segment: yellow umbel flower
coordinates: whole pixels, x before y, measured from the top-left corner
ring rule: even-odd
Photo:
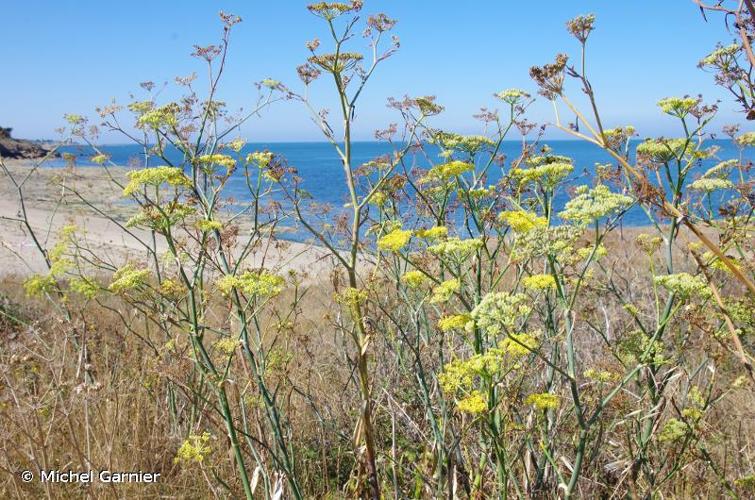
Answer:
[[[178,122],[177,114],[179,110],[179,106],[175,103],[171,103],[157,108],[152,108],[152,103],[150,102],[148,107],[145,103],[143,109],[138,109],[137,112],[144,111],[137,120],[137,128],[143,128],[148,127],[156,130],[162,127],[166,127],[171,128],[177,126]],[[133,107],[138,107],[136,102]]]
[[[213,220],[201,219],[196,222],[195,225],[199,230],[203,232],[207,232],[215,230],[219,230],[223,227],[221,222]]]
[[[441,331],[446,332],[453,330],[463,330],[468,322],[470,322],[472,318],[469,314],[458,314],[441,318],[438,322],[438,326]]]
[[[558,408],[560,399],[558,396],[550,393],[538,393],[529,395],[525,400],[525,403],[532,405],[541,410],[552,409]]]
[[[680,118],[684,118],[696,106],[699,101],[697,98],[687,97],[682,98],[676,97],[668,97],[658,101],[658,105],[664,113]]]
[[[240,138],[237,138],[228,143],[228,147],[235,152],[238,153],[242,150],[246,143],[244,139]]]
[[[534,182],[542,184],[546,188],[551,189],[564,179],[573,171],[574,167],[567,157],[566,161],[552,161],[548,160],[540,162],[534,165],[532,161],[528,162],[529,168],[523,168],[519,167],[511,170],[511,175],[519,180],[521,184],[525,184],[529,182]],[[553,157],[551,158],[561,159],[561,157]]]
[[[495,94],[495,97],[509,104],[513,105],[517,104],[520,100],[527,99],[531,96],[528,93],[520,89],[515,88],[511,88],[499,92]]]
[[[552,289],[556,288],[556,283],[555,279],[552,275],[548,274],[536,274],[522,279],[522,285],[526,288],[537,290],[541,290]]]
[[[539,346],[539,339],[538,341],[539,331],[532,334],[526,333],[514,333],[510,334],[499,343],[499,348],[511,356],[518,357],[526,356],[534,351]]]
[[[609,371],[590,368],[590,369],[585,370],[583,374],[585,378],[587,378],[597,382],[604,383],[610,382],[616,379],[617,375]]]
[[[735,140],[736,144],[742,147],[748,147],[755,146],[755,132],[746,132],[739,136]]]
[[[710,193],[717,190],[724,190],[733,188],[734,184],[727,179],[717,178],[701,178],[696,180],[689,185],[690,189],[707,193]]]
[[[377,244],[378,248],[385,251],[397,252],[407,245],[411,238],[412,232],[409,230],[395,229],[378,239]]]
[[[479,391],[475,390],[468,396],[464,398],[457,403],[457,409],[460,411],[465,413],[476,414],[484,413],[487,409],[487,402],[483,394]]]
[[[607,144],[613,148],[611,149],[618,149],[624,145],[628,139],[630,139],[636,133],[636,129],[633,126],[629,125],[628,126],[604,130],[603,134]]]
[[[474,169],[474,165],[470,163],[457,160],[437,165],[431,168],[427,173],[423,180],[442,180],[446,181],[470,171]]]
[[[420,238],[431,240],[436,240],[444,238],[448,235],[448,231],[447,227],[443,226],[438,226],[427,229],[421,229],[416,231],[416,236]]]
[[[377,206],[378,207],[382,207],[388,199],[388,197],[385,193],[377,191],[370,198],[369,202],[373,205]]]
[[[702,256],[703,261],[707,264],[710,268],[722,271],[728,273],[732,273],[731,269],[727,266],[712,252],[706,251]],[[729,256],[729,261],[733,264],[735,268],[741,268],[740,264],[733,258]]]
[[[450,258],[456,261],[463,261],[468,258],[485,244],[481,239],[477,238],[462,239],[454,237],[447,240],[428,247],[429,252],[440,257]]]
[[[24,281],[23,287],[24,286],[27,296],[31,297],[38,296],[53,290],[56,284],[55,279],[49,275],[33,275]]]
[[[231,275],[225,275],[219,279],[216,283],[217,288],[224,294],[227,295],[235,288],[240,287],[240,280],[237,276]]]
[[[729,160],[721,161],[714,166],[707,170],[702,176],[702,178],[726,178],[730,174],[731,170],[739,166],[740,162],[736,159],[731,159]]]
[[[442,390],[445,394],[450,395],[456,394],[459,391],[467,391],[472,388],[475,381],[478,377],[484,377],[488,378],[500,371],[503,365],[505,353],[499,349],[490,349],[484,354],[477,354],[465,360],[457,359],[445,364],[442,371],[438,376],[438,380]]]
[[[601,243],[596,247],[592,245],[580,248],[576,250],[576,255],[581,259],[585,259],[592,255],[596,260],[606,256],[608,252],[605,246]]]
[[[255,152],[248,154],[246,158],[246,162],[252,164],[256,164],[260,168],[266,168],[271,162],[274,156],[272,152],[267,151],[263,152]]]
[[[278,295],[282,290],[284,283],[284,279],[277,275],[268,273],[263,271],[259,272],[253,272],[247,271],[240,275],[226,275],[220,278],[216,283],[217,288],[227,296],[233,288],[238,289],[249,295],[254,295],[262,297]]]
[[[149,269],[139,269],[131,264],[126,264],[117,270],[113,275],[111,284],[108,286],[108,290],[116,293],[131,290],[140,287],[145,283],[150,274]]]
[[[719,67],[725,67],[729,65],[733,62],[741,48],[740,44],[735,42],[727,46],[719,46],[706,57],[699,61],[699,66],[701,67],[708,66]]]
[[[345,305],[350,307],[354,307],[358,304],[362,304],[366,302],[368,297],[368,292],[365,290],[361,290],[353,287],[349,287],[341,293],[335,295],[335,299],[337,303]]]
[[[100,289],[96,282],[88,278],[81,276],[83,277],[74,278],[69,281],[69,288],[73,291],[89,299],[91,299],[96,296]]]
[[[676,159],[681,159],[683,154],[691,152],[693,147],[685,138],[679,138],[675,139],[649,139],[637,145],[636,150],[638,159],[642,159],[657,163],[664,163]]]
[[[165,183],[175,187],[191,187],[191,180],[185,175],[181,169],[176,167],[160,166],[133,171],[128,173],[129,181],[122,193],[127,196],[136,192],[143,186],[149,185],[158,186]]]
[[[699,296],[704,299],[711,298],[712,292],[705,281],[700,276],[693,276],[687,273],[682,272],[663,276],[655,276],[654,283],[662,286],[668,290],[675,293],[682,299],[687,299],[693,296]]]
[[[471,386],[477,373],[472,370],[470,364],[461,360],[454,360],[444,365],[443,370],[438,376],[439,385],[445,394],[453,394],[463,388]]]
[[[183,284],[176,280],[168,278],[169,279],[164,279],[160,285],[160,293],[166,297],[170,299],[178,299],[185,294],[187,290]]]
[[[507,211],[503,212],[499,215],[499,219],[509,225],[515,233],[526,233],[538,227],[545,227],[547,224],[547,220],[545,217],[541,217],[534,213],[521,210],[517,210],[513,211]]]
[[[504,331],[509,331],[513,329],[517,320],[526,316],[530,313],[531,307],[528,305],[529,299],[526,295],[520,293],[512,294],[505,292],[493,292],[485,295],[480,302],[473,310],[471,314],[475,325],[489,335],[495,336]]]
[[[466,153],[472,156],[476,154],[480,151],[486,148],[491,148],[495,143],[491,138],[481,135],[463,135],[451,132],[439,131],[433,135],[432,141],[440,146],[445,150],[450,152],[454,150]]]
[[[97,154],[90,159],[91,162],[99,165],[103,164],[108,160],[108,156],[104,154]]]
[[[127,106],[128,109],[138,115],[143,115],[154,108],[154,102],[150,100],[144,101],[136,101],[129,104]]]
[[[670,418],[665,424],[662,430],[658,436],[658,440],[662,442],[672,442],[680,440],[686,436],[692,429],[688,424],[675,418]]]
[[[636,243],[646,254],[651,255],[655,253],[661,246],[663,242],[663,238],[645,233],[640,233],[636,238]]]
[[[631,197],[616,193],[611,192],[607,186],[603,185],[599,185],[591,189],[587,186],[582,185],[576,189],[576,196],[566,203],[565,208],[559,215],[565,220],[573,221],[578,224],[586,225],[596,220],[616,214],[630,206],[634,202]]]
[[[407,272],[401,276],[401,281],[407,285],[407,287],[414,289],[419,288],[429,280],[421,271],[416,270],[412,270]]]
[[[219,340],[214,343],[214,348],[223,353],[229,356],[234,353],[236,349],[240,345],[238,339],[232,338],[224,338]]]
[[[443,282],[434,288],[433,289],[433,294],[430,300],[430,303],[440,303],[448,301],[452,297],[454,293],[460,289],[461,283],[459,279],[452,279]]]
[[[216,164],[224,167],[229,170],[235,167],[236,163],[235,159],[229,156],[221,154],[212,154],[208,155],[203,155],[196,158],[197,162],[201,164],[208,165]]]
[[[187,464],[193,462],[203,462],[206,456],[212,452],[209,442],[211,437],[208,432],[205,432],[200,435],[190,434],[188,438],[183,442],[174,459],[174,463],[183,463]]]

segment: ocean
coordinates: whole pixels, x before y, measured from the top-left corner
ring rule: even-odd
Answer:
[[[303,179],[301,187],[312,196],[312,201],[334,207],[333,215],[348,201],[348,194],[341,165],[337,154],[331,144],[323,142],[282,142],[278,143],[247,143],[241,155],[254,151],[268,150],[284,157],[288,165],[297,169],[299,176]],[[567,182],[562,185],[554,199],[554,207],[559,211],[568,199],[568,187],[592,183],[596,163],[612,162],[609,155],[596,146],[582,141],[555,140],[542,142],[552,148],[552,153],[573,158],[575,167]],[[144,163],[142,151],[138,145],[107,145],[99,148],[116,164],[142,168]],[[353,164],[358,165],[394,151],[394,146],[383,142],[355,142],[353,146]],[[738,151],[729,141],[708,140],[706,146],[717,145],[720,149],[716,158],[698,162],[689,177],[690,181],[722,159],[738,158]],[[508,158],[503,168],[494,167],[489,171],[487,185],[495,184],[508,168],[510,161],[521,153],[521,141],[507,141],[502,144],[501,152]],[[243,172],[240,168],[226,186],[226,195],[242,202],[248,198]],[[76,155],[76,165],[100,169],[89,160],[95,154],[89,146],[64,146],[61,151]],[[626,226],[644,226],[650,223],[644,211],[634,206],[625,215],[622,223]],[[408,165],[419,167],[428,167],[428,160],[419,154],[407,158]],[[289,237],[299,240],[306,239],[307,235],[298,228],[291,226]],[[178,151],[169,151],[167,155],[171,161],[180,164],[181,156]],[[65,163],[63,159],[55,159],[48,166],[61,168]],[[154,159],[150,159],[151,166],[160,164]],[[441,158],[434,158],[435,163],[441,163]],[[721,200],[714,200],[715,207]]]

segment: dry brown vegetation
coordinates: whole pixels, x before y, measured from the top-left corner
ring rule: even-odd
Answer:
[[[0,358],[4,389],[0,417],[2,432],[2,490],[17,497],[42,496],[57,498],[86,495],[98,498],[143,498],[164,496],[198,499],[240,490],[221,430],[213,433],[211,454],[202,462],[189,467],[173,462],[185,436],[182,430],[189,420],[203,429],[223,429],[218,410],[211,401],[191,401],[192,355],[185,338],[167,345],[160,332],[149,328],[149,320],[114,297],[99,304],[74,300],[70,305],[75,317],[69,322],[45,300],[29,300],[18,276],[7,276],[1,284],[0,327],[4,337]],[[296,318],[270,338],[276,361],[268,368],[291,421],[291,443],[297,454],[303,484],[312,496],[341,497],[354,465],[352,425],[360,402],[352,390],[353,369],[342,348],[345,339],[334,331],[329,282],[310,283],[296,308]],[[384,466],[394,468],[405,482],[414,475],[416,495],[428,495],[420,474],[432,474],[433,464],[424,460],[422,441],[427,439],[423,411],[412,395],[410,352],[403,352],[396,331],[374,343],[374,392],[380,445],[391,451]],[[700,433],[713,445],[707,450],[715,464],[721,464],[720,477],[742,477],[752,463],[755,429],[755,398],[751,381],[724,392],[721,400],[707,416]],[[678,320],[675,341],[689,366],[695,367],[707,357],[716,361],[716,372],[701,375],[716,378],[722,387],[729,386],[744,373],[729,341],[712,338],[703,326],[710,320],[691,310]],[[160,472],[162,480],[156,485],[41,485],[31,488],[14,473],[18,468],[87,470],[91,463],[112,470],[140,470]],[[629,290],[636,304],[652,302],[651,292],[641,271],[645,255],[633,244],[639,229],[628,229],[605,242],[612,259],[604,264],[618,287]],[[673,498],[717,497],[722,489],[717,474],[703,460],[690,467],[665,492]],[[608,484],[621,480],[628,443],[617,442],[597,452],[596,470],[583,473]],[[589,329],[579,332],[578,351],[585,364],[602,370],[617,370],[616,362]],[[595,290],[579,314],[621,332],[625,314],[601,298],[601,290]],[[226,381],[236,403],[249,375],[244,362],[238,359]],[[607,419],[633,413],[633,398],[630,392],[613,400]],[[671,388],[661,412],[673,414],[683,399],[682,388]],[[290,289],[278,297],[270,315],[289,310],[293,294]],[[391,311],[400,306],[400,300],[386,293],[379,307]],[[584,486],[583,495],[591,498],[604,488],[598,483]],[[244,396],[252,418],[260,418],[251,393]],[[85,341],[90,367],[84,366],[79,345]],[[83,370],[89,370],[95,384],[81,383]],[[432,354],[427,353],[428,370],[437,369]],[[560,429],[568,442],[569,428]]]

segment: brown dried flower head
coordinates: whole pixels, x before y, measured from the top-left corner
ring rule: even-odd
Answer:
[[[566,23],[567,29],[572,35],[580,41],[580,43],[584,44],[592,31],[593,31],[594,27],[595,16],[592,14],[588,14],[590,15],[578,16],[570,20]]]
[[[182,86],[189,86],[197,79],[197,75],[195,72],[185,77],[178,76],[174,78],[177,85]]]
[[[530,75],[540,88],[539,93],[545,97],[552,100],[563,92],[564,76],[564,70],[569,57],[564,54],[558,54],[554,63],[544,65],[543,67],[535,66],[531,67],[530,71]]]
[[[194,44],[194,52],[191,54],[192,56],[204,59],[208,62],[210,62],[222,52],[221,46],[214,45],[210,45],[202,47]]]
[[[307,6],[308,10],[315,15],[330,21],[346,13],[353,12],[357,12],[362,9],[363,3],[361,0],[353,0],[350,2],[318,2]]]
[[[220,11],[219,16],[226,28],[229,28],[236,24],[240,23],[242,21],[241,17],[233,14],[229,14],[222,11]]]
[[[314,55],[308,58],[308,61],[312,64],[318,66],[324,70],[331,73],[340,73],[352,69],[363,59],[363,55],[355,52],[344,52],[337,55],[335,53],[331,53],[320,55]]]
[[[390,30],[397,24],[397,20],[389,18],[385,13],[379,13],[368,17],[367,24],[368,27],[365,31],[365,36],[369,36],[372,30],[382,33]]]
[[[724,125],[722,128],[722,132],[729,137],[733,139],[739,132],[740,128],[740,124],[732,124],[730,125]]]
[[[303,81],[305,85],[309,85],[313,81],[318,78],[321,73],[319,69],[310,63],[306,63],[301,65],[297,67],[297,71],[299,78]]]

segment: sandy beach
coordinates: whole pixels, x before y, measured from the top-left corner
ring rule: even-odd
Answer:
[[[135,209],[124,202],[120,189],[113,181],[123,182],[129,169],[124,167],[111,167],[107,169],[95,167],[38,168],[23,182],[28,173],[34,168],[34,160],[4,160],[7,170],[18,184],[22,184],[26,211],[29,222],[41,243],[48,248],[54,244],[61,228],[72,224],[86,230],[82,236],[87,246],[115,264],[131,258],[145,257],[146,251],[142,242],[151,242],[151,231],[129,228],[127,232],[122,226],[135,213]],[[18,220],[23,217],[18,188],[3,170],[0,174],[0,232],[2,236],[0,250],[0,276],[23,275],[46,272],[45,263],[26,227]],[[306,277],[330,269],[332,265],[327,250],[310,244],[273,239],[267,241],[247,257],[245,266],[251,268],[262,265],[283,272],[294,270]],[[167,251],[165,239],[157,234],[156,247],[158,254]],[[242,222],[239,229],[242,235],[246,225]]]
[[[123,185],[126,181],[127,167],[81,167],[52,168],[44,167],[35,169],[23,186],[26,211],[30,224],[43,245],[48,248],[55,244],[58,233],[64,226],[74,225],[85,230],[82,234],[87,247],[115,265],[120,265],[128,259],[142,259],[148,256],[143,243],[152,241],[152,233],[144,229],[126,228],[125,224],[135,212],[135,207],[124,200],[121,189],[116,183]],[[0,249],[0,276],[19,275],[46,272],[46,266],[29,232],[19,220],[21,216],[21,205],[18,191],[5,172],[0,171],[0,230],[2,234]],[[245,268],[265,267],[279,272],[296,271],[306,282],[311,276],[321,280],[323,274],[332,271],[335,262],[328,250],[313,243],[304,243],[275,238],[266,240],[246,258]],[[617,228],[605,242],[606,246],[631,253],[637,235],[644,232],[655,232],[654,228],[647,226],[625,226]],[[4,160],[6,167],[17,183],[21,183],[34,166],[33,160]],[[675,245],[680,249],[697,238],[683,230]],[[155,247],[159,255],[168,250],[164,237],[156,234]],[[250,229],[249,222],[240,219],[233,222],[238,224],[240,236]],[[716,239],[716,233],[709,228],[701,228],[710,237]]]

